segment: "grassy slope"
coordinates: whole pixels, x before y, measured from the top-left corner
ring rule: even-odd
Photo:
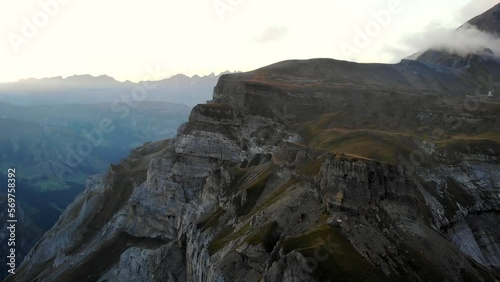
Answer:
[[[313,147],[337,153],[344,153],[349,155],[358,156],[391,164],[397,164],[400,156],[406,158],[414,151],[419,149],[417,143],[424,141],[433,142],[439,150],[465,152],[487,150],[491,153],[500,151],[500,131],[494,129],[475,133],[470,131],[460,132],[446,132],[436,140],[429,137],[433,128],[424,128],[408,129],[408,127],[387,127],[383,124],[373,123],[366,128],[356,120],[352,120],[344,113],[328,113],[318,119],[308,122],[301,126],[300,131],[307,144]]]

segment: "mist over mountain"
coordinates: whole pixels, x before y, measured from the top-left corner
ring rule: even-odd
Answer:
[[[409,59],[415,59],[422,62],[435,63],[452,67],[466,66],[471,57],[478,56],[495,60],[500,60],[500,3],[493,7],[493,8],[474,18],[455,30],[451,30],[433,26],[427,31],[419,35],[411,37],[406,43],[410,45],[421,47],[421,51],[409,57]]]

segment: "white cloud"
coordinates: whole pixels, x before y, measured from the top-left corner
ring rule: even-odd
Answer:
[[[469,25],[465,25],[459,29],[451,29],[435,25],[431,25],[423,32],[414,34],[405,38],[401,42],[403,46],[398,50],[393,50],[394,53],[401,54],[405,52],[401,50],[413,50],[424,51],[429,49],[442,50],[450,53],[457,54],[461,56],[465,56],[469,54],[481,54],[487,49],[493,52],[495,56],[500,56],[500,38],[494,35],[481,31],[474,27]]]
[[[282,39],[282,38],[286,36],[289,31],[290,30],[286,27],[282,26],[273,26],[266,28],[263,33],[256,38],[256,42],[263,44]]]

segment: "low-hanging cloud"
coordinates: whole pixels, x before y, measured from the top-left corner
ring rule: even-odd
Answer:
[[[488,48],[496,57],[500,57],[500,38],[496,35],[481,31],[471,25],[467,24],[457,29],[450,29],[439,26],[436,26],[428,28],[423,32],[407,37],[402,40],[402,48],[408,50],[412,49],[413,50],[424,51],[430,49],[445,51],[454,54],[465,56],[471,54],[484,54]]]
[[[263,44],[267,43],[281,39],[286,36],[289,30],[287,27],[281,26],[273,26],[266,28],[263,33],[256,38],[256,42]]]

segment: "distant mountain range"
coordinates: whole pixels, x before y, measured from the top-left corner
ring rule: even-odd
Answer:
[[[78,104],[87,103],[102,103],[120,100],[123,95],[130,95],[135,87],[147,84],[148,88],[145,94],[145,101],[160,101],[174,103],[184,104],[192,107],[198,103],[202,103],[211,98],[213,87],[216,83],[220,75],[230,73],[229,70],[218,75],[212,74],[205,76],[201,76],[195,75],[191,77],[182,74],[178,74],[166,79],[155,81],[144,81],[136,83],[129,81],[121,82],[107,75],[95,76],[87,75],[77,75],[66,77],[56,77],[37,79],[24,79],[16,82],[4,83],[0,83],[0,102],[6,102],[19,105],[62,104],[74,103]]]

